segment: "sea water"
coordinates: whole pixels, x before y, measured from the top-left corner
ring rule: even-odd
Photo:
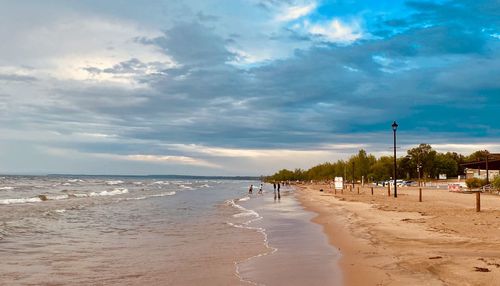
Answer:
[[[337,285],[340,276],[336,271],[337,251],[329,246],[319,226],[309,222],[313,214],[304,211],[294,198],[292,189],[283,190],[282,200],[275,201],[271,188],[267,184],[263,194],[248,194],[249,184],[258,185],[256,181],[208,179],[172,179],[156,177],[50,176],[5,176],[0,178],[0,285],[304,285]]]

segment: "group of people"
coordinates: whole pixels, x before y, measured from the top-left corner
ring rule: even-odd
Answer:
[[[276,185],[275,181],[273,184],[274,192],[274,197],[275,201],[277,197],[279,200],[281,198],[280,193],[280,188],[281,186],[279,182]],[[277,189],[277,193],[276,192]],[[275,195],[277,194],[277,196]]]
[[[280,190],[281,186],[280,182],[276,183],[276,182],[273,183],[274,193],[274,199],[281,199]],[[262,194],[263,192],[263,185],[261,182],[259,189],[258,194]],[[249,188],[249,189],[248,193],[251,194],[253,193],[253,184],[251,184]]]
[[[263,190],[263,185],[261,182],[260,187],[258,193],[258,194],[262,194]],[[251,184],[249,190],[249,194],[252,194],[253,192],[253,184]]]

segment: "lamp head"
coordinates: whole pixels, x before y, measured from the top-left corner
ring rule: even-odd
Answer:
[[[398,126],[398,125],[395,120],[392,125],[393,132],[394,131],[396,131]]]

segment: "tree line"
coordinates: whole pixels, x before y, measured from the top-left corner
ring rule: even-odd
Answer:
[[[371,154],[367,154],[365,150],[361,149],[357,154],[352,156],[347,160],[339,160],[336,162],[327,162],[315,166],[307,170],[299,169],[291,170],[283,169],[270,176],[266,177],[266,181],[307,180],[331,180],[334,176],[343,177],[348,181],[365,179],[365,181],[381,181],[390,179],[394,173],[394,156],[384,156],[377,158]],[[397,158],[397,175],[399,179],[436,178],[441,174],[445,174],[449,177],[456,177],[464,174],[464,169],[460,164],[479,160],[483,160],[490,151],[484,150],[476,151],[467,156],[454,152],[441,153],[436,151],[428,144],[420,144],[420,145],[407,151],[405,156]]]

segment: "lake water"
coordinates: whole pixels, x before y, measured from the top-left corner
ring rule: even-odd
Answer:
[[[320,226],[309,222],[313,215],[303,210],[294,197],[292,189],[282,189],[282,200],[274,200],[272,186],[264,185],[264,194],[248,194],[249,184],[259,185],[257,181],[223,180],[179,180],[151,177],[5,176],[0,179],[0,285],[272,285],[339,285],[341,276],[336,264],[340,254],[328,244]]]

